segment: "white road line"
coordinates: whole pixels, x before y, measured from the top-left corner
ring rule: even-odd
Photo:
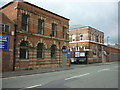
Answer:
[[[40,83],[39,85],[29,86],[31,87],[26,87],[26,89],[30,88],[39,87],[37,86],[42,86]]]
[[[89,73],[84,74],[80,75],[67,78],[64,80],[67,80],[80,77],[91,74]]]
[[[100,72],[110,70],[110,68],[105,68],[107,69],[103,69],[96,72]]]

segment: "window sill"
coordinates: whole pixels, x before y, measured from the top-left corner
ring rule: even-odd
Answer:
[[[51,58],[51,60],[56,60],[56,58]]]
[[[29,59],[20,59],[20,61],[29,61]]]
[[[11,35],[11,33],[9,32],[4,32],[0,33],[1,34]]]
[[[37,58],[37,60],[43,60],[45,58]]]

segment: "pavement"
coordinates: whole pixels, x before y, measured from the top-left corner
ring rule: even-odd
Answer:
[[[69,70],[73,69],[77,66],[79,66],[81,68],[89,66],[101,65],[105,65],[108,64],[108,65],[113,63],[115,62],[108,62],[104,63],[97,63],[91,64],[79,65],[81,64],[74,65],[76,64],[69,66],[71,67],[66,67],[68,66],[64,67],[50,68],[42,69],[32,70],[28,70],[18,71],[6,72],[2,73],[2,78],[5,78],[19,76],[30,75],[35,74],[39,74],[51,72],[61,71],[65,70]]]

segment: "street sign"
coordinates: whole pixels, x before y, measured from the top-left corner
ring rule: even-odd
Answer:
[[[71,53],[69,51],[67,54],[67,58],[70,59],[71,57]]]
[[[7,36],[1,36],[0,34],[0,50],[9,50],[9,37]]]
[[[65,49],[62,50],[63,53],[67,53],[69,51]]]

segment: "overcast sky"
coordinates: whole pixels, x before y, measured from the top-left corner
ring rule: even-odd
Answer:
[[[48,10],[65,17],[70,19],[70,26],[73,25],[81,24],[83,25],[90,26],[103,32],[104,32],[105,38],[104,37],[105,41],[106,44],[107,36],[111,37],[109,39],[109,40],[111,44],[118,43],[118,0],[58,0],[60,1],[56,0],[24,0],[31,3]],[[0,7],[9,2],[11,0],[3,0],[1,1],[0,2]]]

